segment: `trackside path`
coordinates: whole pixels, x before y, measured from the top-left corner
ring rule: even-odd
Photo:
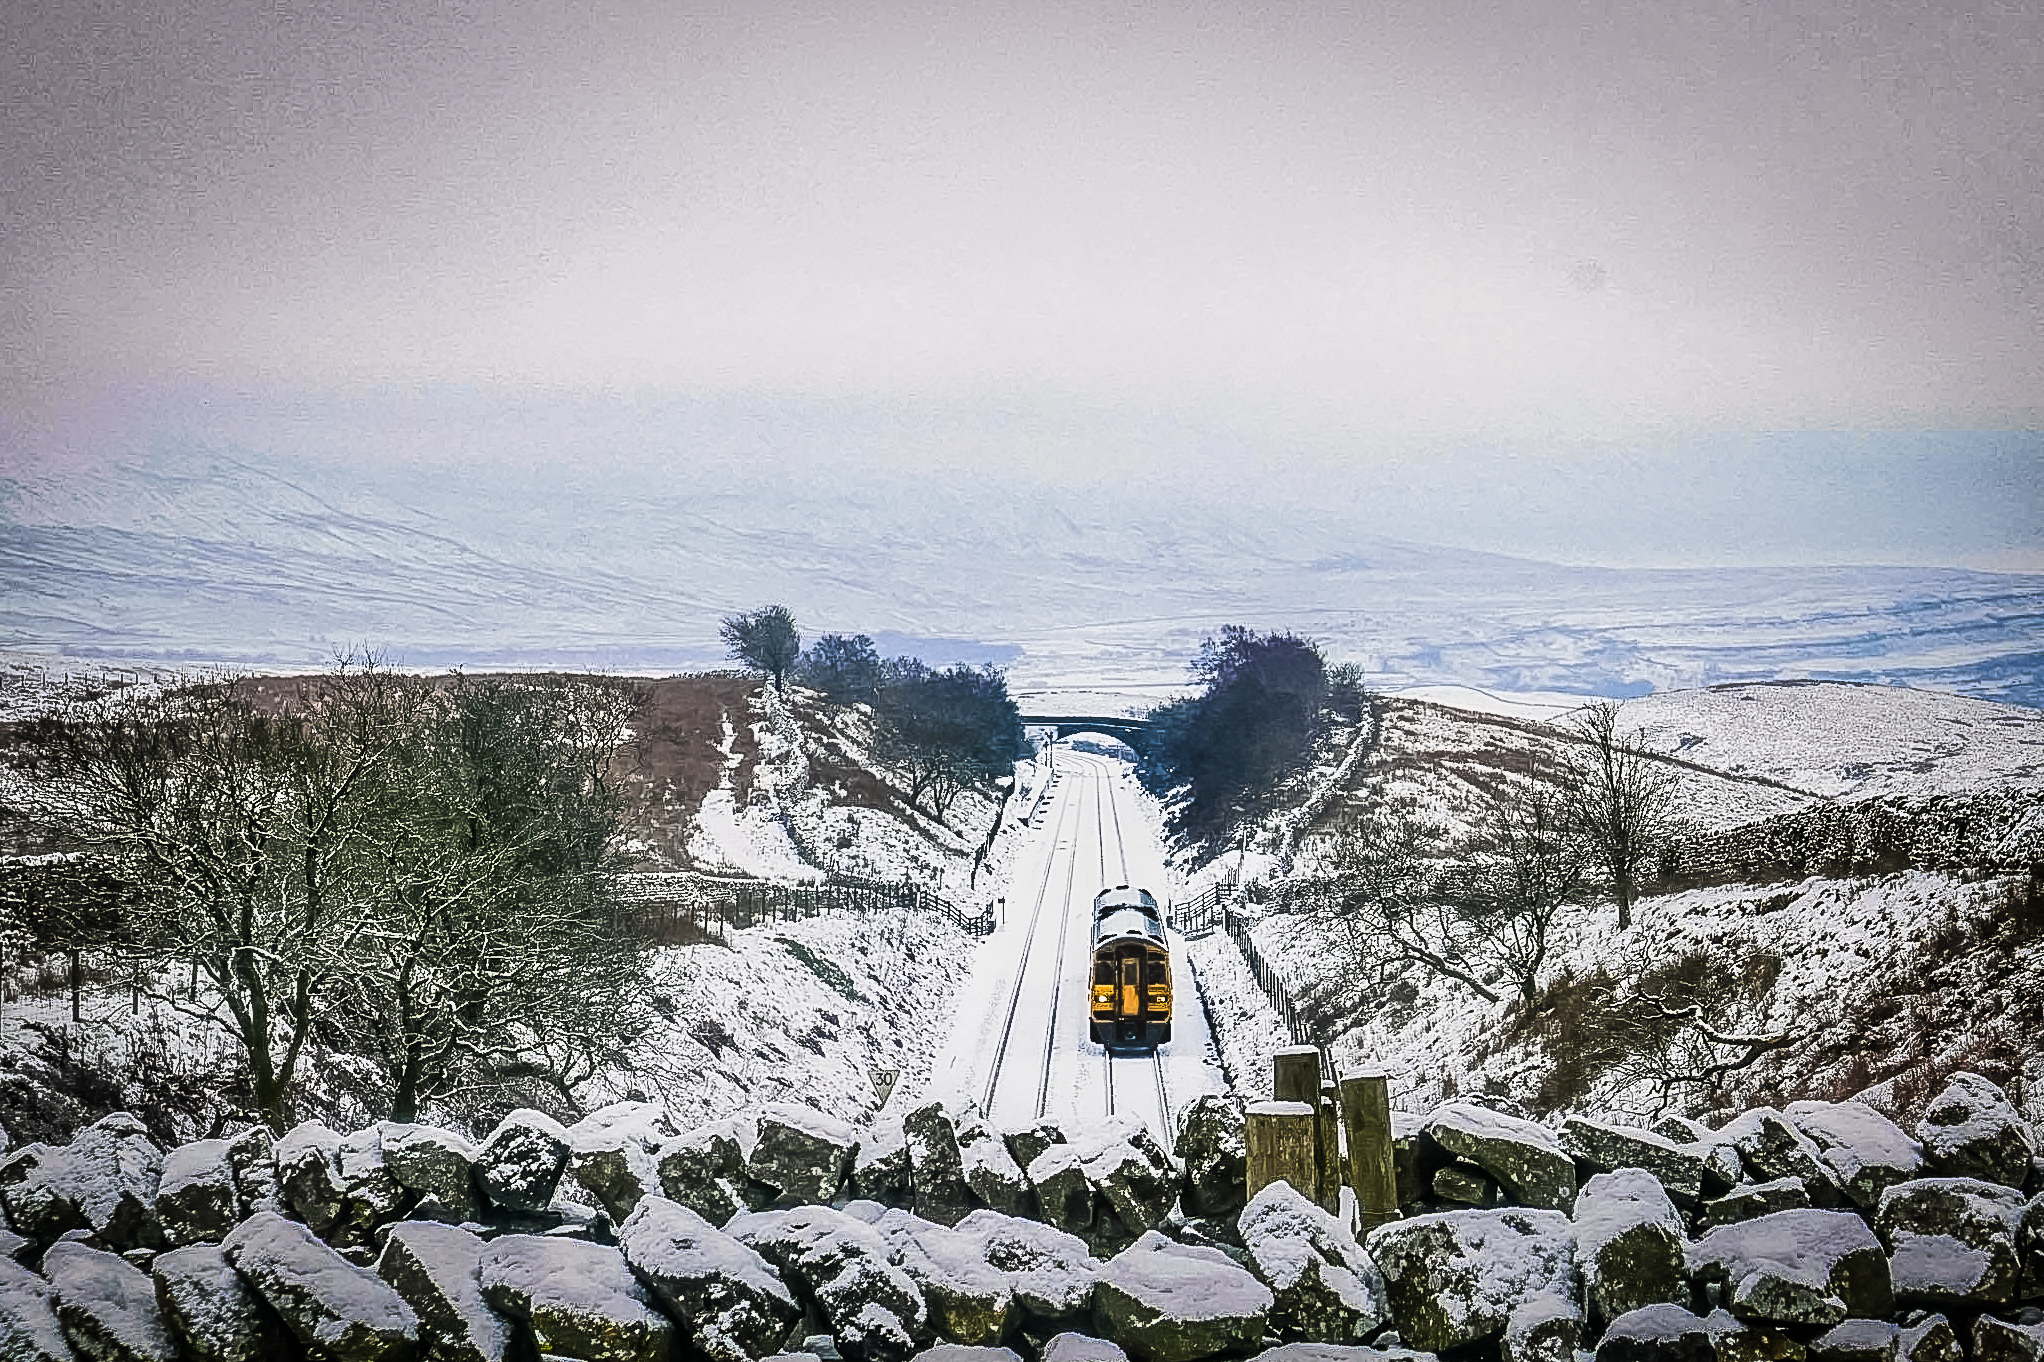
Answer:
[[[1224,1089],[1193,967],[1176,934],[1171,934],[1174,985],[1174,1036],[1153,1056],[1123,1051],[1112,1056],[1089,1038],[1086,1016],[1092,898],[1104,887],[1124,883],[1149,889],[1164,903],[1174,897],[1157,829],[1156,807],[1119,761],[1060,748],[1058,782],[1037,817],[1034,838],[1013,861],[1005,919],[977,950],[971,977],[961,992],[952,1035],[933,1072],[932,1094],[969,1097],[1002,1129],[1021,1128],[1045,1118],[1068,1123],[1117,1115],[1139,1119],[1169,1146],[1177,1113],[1196,1094]]]

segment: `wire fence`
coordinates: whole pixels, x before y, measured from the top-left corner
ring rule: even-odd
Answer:
[[[1184,937],[1196,939],[1222,929],[1238,947],[1256,982],[1284,1024],[1294,1044],[1316,1043],[1286,982],[1272,964],[1266,960],[1252,938],[1249,918],[1236,913],[1231,906],[1241,892],[1236,884],[1224,881],[1212,885],[1188,901],[1171,905],[1171,925]]]
[[[871,916],[877,914],[910,914],[940,918],[972,936],[990,935],[996,923],[990,907],[972,913],[913,881],[891,882],[842,877],[816,882],[779,882],[675,872],[623,876],[617,883],[618,897],[640,938],[663,945],[726,940],[729,930],[828,916]]]

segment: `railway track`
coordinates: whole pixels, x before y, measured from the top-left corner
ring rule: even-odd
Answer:
[[[1055,850],[1074,801],[1060,799],[1052,829],[1053,854],[1046,857],[1043,877],[1034,899],[1028,931],[1024,938],[1021,958],[1017,966],[997,1046],[982,1093],[981,1109],[991,1114],[1015,1028],[1015,1022],[1025,991],[1031,954],[1038,936],[1038,928],[1058,861]],[[1068,919],[1072,884],[1076,871],[1077,857],[1075,846],[1067,869],[1063,914]],[[1046,1098],[1040,1089],[1038,1112],[1041,1116]],[[1049,1060],[1045,1057],[1044,1088],[1048,1084]],[[1061,923],[1059,938],[1062,953],[1063,927]],[[1055,1016],[1055,985],[1052,1011]]]
[[[1040,822],[1049,839],[1041,866],[1026,870],[1033,883],[1026,922],[1018,916],[1000,948],[1015,952],[987,1027],[977,1093],[982,1111],[998,1124],[1114,1114],[1137,1116],[1170,1146],[1175,1122],[1164,1054],[1116,1053],[1090,1040],[1085,996],[1091,979],[1090,939],[1076,943],[1071,925],[1076,917],[1090,930],[1089,906],[1096,888],[1128,882],[1134,861],[1151,855],[1131,856],[1114,763],[1075,752],[1068,768],[1060,751],[1065,778]],[[1156,877],[1156,868],[1145,868],[1145,881]]]

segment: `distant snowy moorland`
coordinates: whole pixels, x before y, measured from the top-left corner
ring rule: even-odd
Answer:
[[[1895,683],[2044,706],[2044,577],[1924,567],[1633,569],[1569,566],[1371,538],[1349,512],[1217,500],[1148,485],[1101,496],[965,475],[782,479],[729,467],[580,477],[420,466],[364,474],[337,465],[199,453],[0,484],[0,648],[52,657],[155,662],[235,661],[265,667],[317,665],[343,647],[371,643],[413,666],[561,666],[662,673],[721,664],[720,615],[773,600],[791,605],[806,632],[868,632],[890,652],[1004,665],[1017,689],[1087,686],[1148,689],[1180,682],[1202,636],[1229,621],[1292,630],[1320,640],[1331,659],[1362,663],[1382,690],[1451,683],[1502,691],[1626,695],[1734,681],[1814,678]]]

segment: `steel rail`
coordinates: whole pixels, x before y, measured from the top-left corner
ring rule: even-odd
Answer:
[[[1051,830],[1051,845],[1045,860],[1045,871],[1032,912],[1000,1036],[982,1096],[981,1111],[991,1119],[994,1095],[1003,1069],[1015,1019],[1023,989],[1037,925],[1045,902],[1057,859],[1057,838],[1066,821],[1068,810],[1076,812],[1077,799],[1061,800]],[[1076,860],[1076,846],[1072,853]]]

